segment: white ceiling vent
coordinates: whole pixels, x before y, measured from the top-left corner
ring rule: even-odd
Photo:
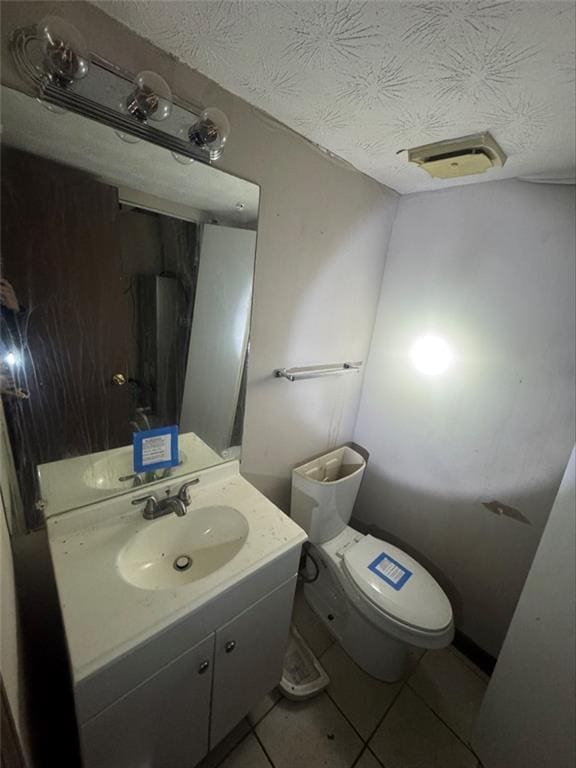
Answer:
[[[446,140],[413,148],[408,150],[408,160],[417,164],[429,173],[433,178],[450,179],[469,175],[482,173],[492,168],[502,167],[506,161],[506,155],[488,131],[456,139]]]

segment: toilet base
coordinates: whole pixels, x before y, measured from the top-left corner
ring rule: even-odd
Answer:
[[[373,677],[386,682],[395,682],[402,678],[406,670],[409,645],[395,639],[367,620],[348,600],[343,590],[333,577],[328,567],[320,560],[318,580],[304,586],[304,593],[306,600],[325,625],[330,633],[340,644],[357,665]]]

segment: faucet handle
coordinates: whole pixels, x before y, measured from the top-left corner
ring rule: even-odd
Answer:
[[[144,518],[150,519],[155,517],[158,509],[158,501],[155,495],[149,493],[149,495],[141,497],[136,498],[131,501],[131,505],[137,505],[142,503],[146,504],[143,514]]]
[[[191,486],[199,484],[200,478],[195,478],[189,481],[188,481],[182,485],[180,489],[178,494],[178,498],[187,506],[190,502],[188,495],[188,490]]]

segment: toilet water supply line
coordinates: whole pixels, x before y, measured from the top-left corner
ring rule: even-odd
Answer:
[[[309,550],[311,546],[309,542],[304,542],[298,575],[300,581],[306,584],[310,584],[314,582],[318,579],[320,570],[316,560]],[[306,564],[308,559],[310,559],[314,565],[315,571],[314,575],[310,577],[306,572]]]

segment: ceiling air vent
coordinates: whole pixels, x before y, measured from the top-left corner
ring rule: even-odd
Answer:
[[[408,150],[408,160],[417,164],[435,178],[448,179],[482,173],[492,168],[503,166],[506,161],[506,155],[488,131],[456,139],[442,141],[413,148]]]

